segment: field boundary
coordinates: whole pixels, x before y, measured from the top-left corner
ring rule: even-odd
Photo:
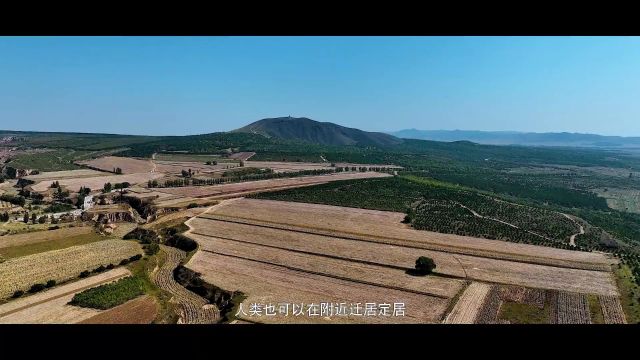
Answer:
[[[524,255],[506,253],[495,251],[491,252],[484,250],[443,245],[438,245],[412,240],[400,239],[400,238],[363,235],[356,237],[347,235],[350,233],[338,232],[327,229],[316,229],[302,226],[277,223],[251,219],[240,217],[236,217],[204,213],[196,218],[202,219],[240,224],[301,233],[305,234],[320,235],[342,239],[360,241],[372,243],[392,245],[418,249],[429,250],[452,254],[456,254],[472,256],[484,258],[510,261],[536,265],[541,265],[560,268],[577,269],[605,272],[611,272],[610,266],[605,264],[601,266],[568,260],[547,261],[534,259],[523,259]],[[405,245],[387,241],[391,240],[405,243]],[[366,239],[366,237],[381,239],[379,240]],[[569,264],[562,264],[557,262],[566,262]],[[406,244],[408,242],[413,244]]]
[[[443,299],[450,299],[450,297],[427,292],[409,289],[401,287],[380,284],[363,280],[359,280],[342,276],[329,274],[317,271],[308,270],[286,265],[274,263],[267,261],[254,259],[242,256],[227,254],[210,250],[200,249],[200,251],[217,255],[235,258],[259,263],[267,265],[279,267],[294,271],[326,277],[370,286],[406,292],[438,298]]]

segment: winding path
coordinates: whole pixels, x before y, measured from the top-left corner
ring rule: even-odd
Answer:
[[[511,223],[500,220],[495,218],[484,216],[478,213],[472,209],[468,207],[463,204],[457,202],[453,202],[456,204],[469,211],[476,217],[481,218],[492,221],[498,222],[511,227],[522,230],[528,233],[539,237],[544,239],[548,241],[556,241],[553,239],[549,238],[545,236],[529,230],[520,227]],[[568,217],[565,213],[564,215]],[[573,241],[573,238],[575,235],[572,238]]]
[[[564,216],[575,223],[579,228],[579,232],[574,234],[570,236],[569,244],[572,246],[576,246],[575,241],[575,239],[577,235],[581,235],[585,233],[584,228],[583,226],[574,219],[568,215],[564,213],[561,214]]]

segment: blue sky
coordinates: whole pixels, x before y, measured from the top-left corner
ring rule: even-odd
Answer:
[[[373,131],[389,131],[407,128],[440,129],[590,132],[608,135],[640,136],[640,38],[578,37],[400,37],[83,37],[0,37],[0,129],[178,135],[230,130],[265,117],[300,116]]]

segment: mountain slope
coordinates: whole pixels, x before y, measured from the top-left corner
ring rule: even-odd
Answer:
[[[279,118],[269,118],[260,120],[238,129],[232,132],[239,132],[259,134],[263,136],[291,140],[299,140],[314,143],[328,145],[364,145],[387,146],[402,143],[402,140],[391,135],[382,133],[372,132],[368,132],[357,129],[345,127],[333,123],[325,122],[320,122],[306,118],[281,117]]]
[[[561,133],[528,133],[501,131],[476,131],[454,130],[427,130],[407,129],[390,133],[393,135],[402,138],[441,141],[460,141],[465,140],[481,144],[502,145],[556,146],[602,147],[602,148],[625,147],[635,148],[640,147],[640,138],[636,137],[605,136],[601,135],[563,132]]]

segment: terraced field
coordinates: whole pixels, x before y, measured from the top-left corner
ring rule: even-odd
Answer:
[[[220,316],[217,307],[214,305],[208,304],[207,300],[188,290],[176,282],[173,277],[173,271],[187,255],[184,251],[174,248],[162,245],[161,248],[166,255],[164,264],[159,268],[155,270],[151,277],[152,281],[160,288],[168,292],[173,295],[172,301],[178,304],[179,312],[179,323],[188,324],[209,324],[217,322]]]

